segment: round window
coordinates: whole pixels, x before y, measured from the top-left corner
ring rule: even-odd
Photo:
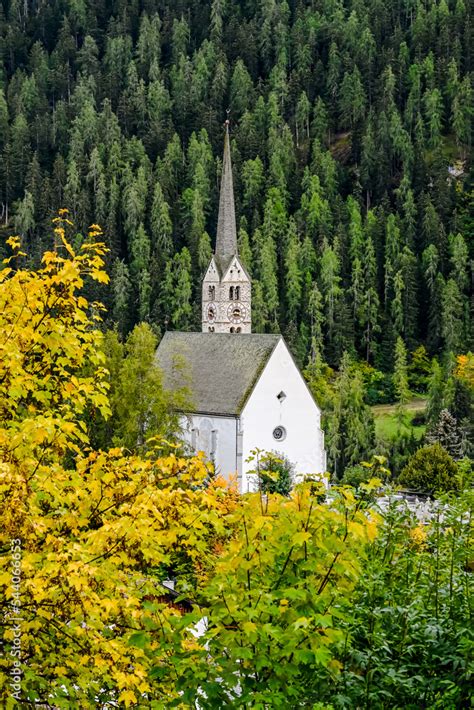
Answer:
[[[273,436],[275,440],[280,441],[284,440],[286,436],[286,431],[284,427],[280,426],[277,426],[273,431]]]

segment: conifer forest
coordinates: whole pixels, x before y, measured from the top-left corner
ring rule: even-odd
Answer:
[[[422,344],[430,356],[471,349],[474,323],[472,312],[473,205],[471,155],[473,100],[471,61],[473,33],[470,3],[460,0],[366,0],[263,0],[104,2],[25,2],[4,0],[0,8],[0,204],[1,230],[21,234],[35,263],[47,247],[50,221],[57,209],[66,206],[79,232],[94,222],[104,227],[111,286],[99,292],[108,309],[108,322],[125,335],[137,322],[148,321],[156,331],[200,329],[200,284],[215,238],[224,121],[229,115],[240,254],[253,279],[253,331],[283,333],[302,367],[317,356],[338,369],[344,350],[385,372],[393,369],[396,339],[401,336],[409,353]]]
[[[110,708],[380,710],[455,710],[473,707],[474,334],[473,5],[465,0],[0,0],[0,707],[96,710]],[[245,275],[252,331],[267,334],[200,327],[203,274],[224,269],[214,259],[222,174],[228,188],[223,201],[232,244],[226,269]],[[179,336],[179,343],[198,337],[202,391],[222,405],[223,379],[244,382],[232,409],[197,408],[181,361],[182,386],[168,389],[162,347]],[[225,280],[227,273],[217,275],[230,325],[242,291]],[[229,349],[219,353],[222,378],[214,377],[206,337],[239,351],[229,369]],[[253,435],[266,436],[279,450],[253,449],[244,457],[242,419]],[[308,471],[296,470],[284,424],[287,412]],[[216,459],[218,423],[232,457],[233,471],[220,469]],[[253,420],[243,409],[254,395]],[[195,443],[204,431],[210,451]],[[272,380],[258,391],[265,371]]]

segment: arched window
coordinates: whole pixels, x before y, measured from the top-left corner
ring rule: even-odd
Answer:
[[[208,331],[212,333],[213,332],[215,332],[215,330],[214,326],[210,326],[208,329]]]
[[[236,329],[236,333],[241,333],[241,327],[237,327]]]
[[[232,285],[229,290],[229,299],[232,300],[234,299],[234,288]]]
[[[215,287],[214,285],[210,285],[208,288],[208,293],[210,301],[211,300],[215,300]]]
[[[230,329],[230,333],[234,333],[235,331],[234,327],[231,327]]]
[[[236,286],[235,289],[234,296],[235,294],[235,300],[239,300],[240,298],[240,286]]]

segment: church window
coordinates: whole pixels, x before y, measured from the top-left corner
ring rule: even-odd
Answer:
[[[197,428],[193,428],[191,431],[191,445],[194,450],[197,450],[197,442],[199,434],[199,432]]]
[[[215,287],[214,285],[210,285],[208,288],[208,293],[210,301],[211,300],[215,300]]]
[[[215,332],[215,328],[214,326],[210,326],[208,329],[208,331],[212,333],[213,332]]]
[[[281,426],[277,426],[273,431],[273,438],[278,441],[283,441],[286,437],[286,432],[285,428]]]
[[[231,327],[230,329],[230,333],[234,333],[235,331],[234,327]]]
[[[207,312],[208,316],[208,320],[212,322],[213,321],[215,320],[216,314],[216,310],[214,304],[209,304]]]
[[[235,299],[235,300],[239,300],[240,298],[240,287],[236,285],[234,293]]]
[[[241,327],[237,327],[235,332],[237,333],[241,333]]]
[[[229,299],[232,300],[234,299],[234,288],[232,285],[229,290]]]

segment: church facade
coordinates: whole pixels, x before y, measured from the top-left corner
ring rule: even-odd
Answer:
[[[193,452],[203,451],[219,473],[228,478],[236,476],[240,492],[244,493],[255,489],[255,476],[250,473],[256,464],[250,460],[253,450],[273,451],[288,458],[294,465],[297,478],[307,475],[322,477],[326,469],[326,457],[320,411],[283,338],[279,335],[251,333],[251,280],[238,254],[229,133],[227,124],[226,129],[215,253],[211,259],[203,280],[202,293],[202,333],[166,332],[157,350],[157,360],[163,372],[164,386],[169,389],[187,386],[190,392],[189,410],[182,415],[183,438]]]

